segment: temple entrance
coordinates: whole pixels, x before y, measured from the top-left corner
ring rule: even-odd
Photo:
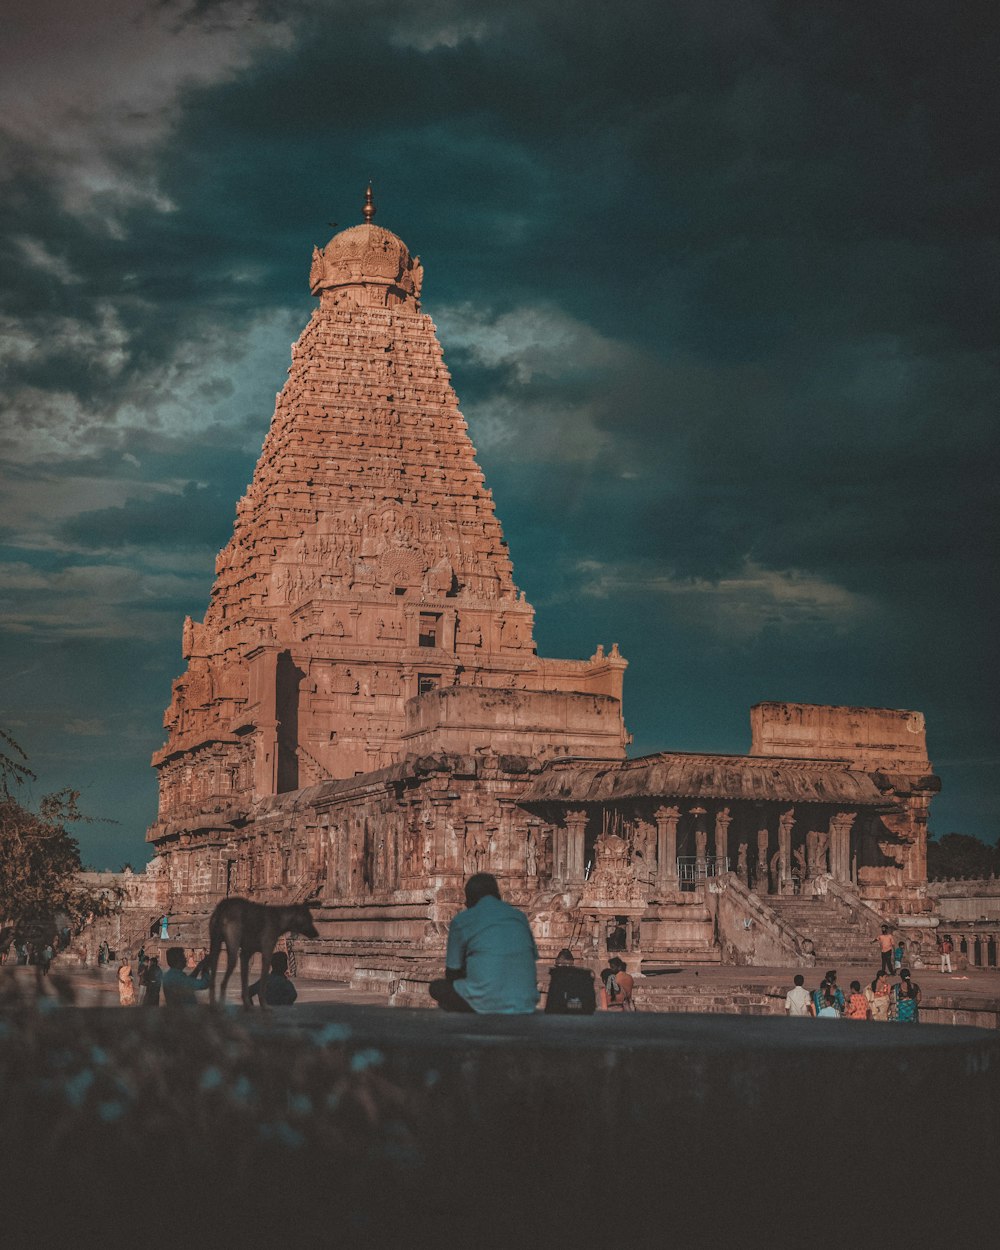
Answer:
[[[299,735],[299,688],[305,673],[294,664],[290,651],[285,651],[278,656],[276,665],[275,708],[277,722],[277,769],[276,786],[278,794],[299,789],[298,739]]]

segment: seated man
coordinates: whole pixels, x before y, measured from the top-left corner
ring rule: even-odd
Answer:
[[[550,970],[550,982],[544,1010],[550,1014],[592,1014],[596,1008],[596,997],[593,972],[588,968],[575,966],[573,954],[567,947],[557,954],[555,966]]]
[[[293,1005],[297,998],[297,992],[294,985],[288,977],[288,955],[280,950],[271,957],[270,972],[266,979],[265,1000],[268,1006]],[[248,992],[251,1001],[261,993],[262,979],[249,986]]]
[[[458,913],[452,922],[448,934],[445,978],[430,983],[431,995],[444,1010],[483,1013],[522,1014],[533,1013],[537,1002],[536,961],[539,955],[525,914],[500,900],[498,883],[492,874],[476,873],[465,885],[466,910]]]

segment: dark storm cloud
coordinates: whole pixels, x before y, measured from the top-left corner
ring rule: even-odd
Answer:
[[[745,705],[763,697],[916,705],[928,713],[934,757],[955,761],[938,809],[973,831],[992,833],[999,800],[985,773],[1000,750],[982,679],[991,652],[983,623],[996,617],[998,318],[996,10],[993,5],[598,3],[149,3],[97,0],[78,14],[48,0],[13,6],[0,91],[4,286],[0,301],[5,611],[16,672],[5,712],[73,769],[91,757],[95,724],[126,723],[115,650],[131,646],[128,697],[157,741],[183,615],[203,612],[213,563],[257,456],[292,341],[309,315],[309,249],[356,219],[364,181],[374,178],[380,223],[400,233],[426,264],[425,296],[509,538],[518,580],[537,607],[542,652],[582,655],[617,636],[631,661],[626,712],[640,747],[746,747]],[[152,814],[150,783],[133,735],[101,797],[139,825]],[[53,727],[69,677],[33,721],[42,644],[71,672],[89,663],[98,684]]]
[[[232,522],[232,491],[222,491],[217,484],[210,486],[188,481],[180,493],[161,494],[149,499],[129,499],[121,506],[82,513],[63,524],[60,531],[68,539],[87,546],[106,547],[157,545],[168,536],[170,545],[179,549],[203,547],[215,551],[225,544]]]

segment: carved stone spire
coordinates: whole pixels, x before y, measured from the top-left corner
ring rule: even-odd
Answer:
[[[365,194],[365,200],[362,212],[364,220],[366,224],[371,224],[376,213],[376,209],[373,200],[373,192],[371,183],[369,181]]]

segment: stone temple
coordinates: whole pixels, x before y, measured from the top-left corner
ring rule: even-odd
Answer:
[[[149,831],[157,902],[184,941],[203,943],[208,913],[224,895],[312,902],[321,940],[294,944],[299,970],[391,986],[401,1001],[442,964],[446,925],[461,903],[463,881],[476,869],[496,873],[505,896],[528,913],[544,958],[568,944],[585,958],[602,959],[610,939],[634,968],[667,961],[810,962],[866,953],[882,915],[907,926],[917,945],[932,937],[925,860],[928,803],[938,785],[927,756],[923,717],[912,711],[762,702],[752,709],[749,755],[666,753],[629,760],[622,702],[625,661],[615,645],[584,660],[539,658],[534,641],[534,611],[514,582],[511,559],[430,318],[421,311],[422,266],[400,238],[376,224],[369,187],[362,221],[313,252],[309,284],[319,303],[297,342],[252,481],[238,505],[232,538],[216,560],[216,578],[204,620],[183,623],[184,673],[173,684],[164,745],[153,757],[159,777],[159,815]]]

